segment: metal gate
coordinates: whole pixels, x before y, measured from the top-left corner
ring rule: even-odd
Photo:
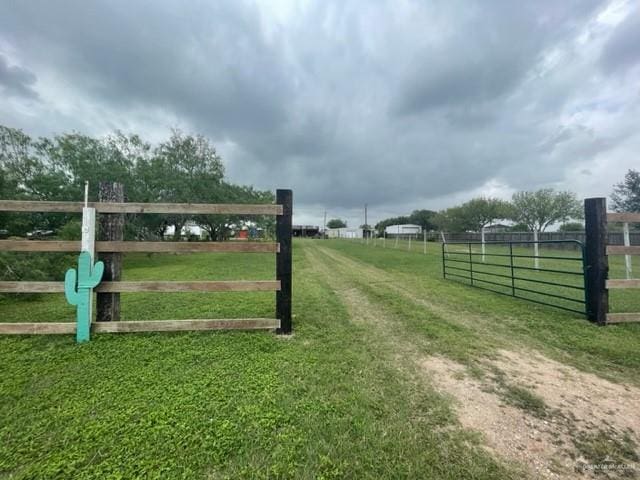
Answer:
[[[583,242],[575,240],[559,240],[557,241],[537,241],[475,242],[451,242],[442,244],[442,262],[444,278],[461,281],[475,287],[580,314],[587,315],[587,303],[585,283],[586,268]]]

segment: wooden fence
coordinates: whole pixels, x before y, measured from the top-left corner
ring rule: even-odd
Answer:
[[[585,200],[586,256],[588,266],[586,279],[588,308],[590,320],[603,324],[630,322],[640,321],[640,313],[609,313],[609,289],[631,288],[635,289],[640,288],[640,279],[630,278],[630,255],[640,255],[640,245],[632,246],[628,234],[624,236],[624,245],[609,245],[607,230],[608,223],[624,223],[624,233],[627,233],[629,223],[640,223],[640,213],[607,213],[606,198],[591,198]],[[608,255],[625,255],[627,278],[623,279],[608,279],[609,268]]]
[[[115,184],[101,184],[101,202],[89,203],[98,213],[103,239],[94,243],[105,265],[104,281],[97,286],[97,321],[92,324],[92,332],[125,332],[230,329],[277,329],[278,333],[289,334],[292,330],[291,306],[292,260],[292,190],[276,190],[276,204],[199,204],[131,203],[104,201],[115,198],[124,198],[122,186]],[[182,253],[205,252],[276,253],[276,280],[259,281],[121,281],[121,254],[127,252],[178,252]],[[139,321],[119,321],[120,310],[119,292],[227,292],[276,291],[276,318]],[[154,242],[122,241],[124,217],[127,213],[144,214],[149,213],[199,215],[205,214],[276,215],[276,242]],[[0,240],[0,251],[23,252],[80,252],[80,241],[36,240]],[[81,213],[84,204],[80,202],[60,202],[0,200],[0,211],[30,212]],[[0,323],[0,333],[11,334],[59,333],[64,334],[75,332],[76,324],[71,322],[50,323]],[[0,293],[64,293],[64,282],[0,281]]]

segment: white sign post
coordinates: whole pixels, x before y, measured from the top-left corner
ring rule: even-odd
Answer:
[[[87,180],[85,183],[84,205],[82,213],[82,226],[81,249],[82,252],[88,252],[91,257],[91,267],[92,269],[95,262],[95,223],[96,213],[95,208],[88,207],[88,190],[89,184]],[[89,302],[89,318],[92,319],[92,302]]]
[[[538,232],[535,228],[533,231],[534,245],[534,261],[535,269],[539,269],[539,251],[538,236]]]
[[[632,279],[632,263],[630,255],[625,255],[625,261],[626,279]],[[630,240],[629,223],[625,222],[623,225],[623,230],[624,244],[625,248],[630,246]]]

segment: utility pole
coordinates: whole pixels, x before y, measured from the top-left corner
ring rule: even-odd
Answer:
[[[367,205],[365,202],[364,209],[364,235],[366,239],[367,245],[368,243],[368,232],[367,213]]]
[[[364,221],[366,227],[367,224],[367,205],[365,202],[364,209]]]
[[[323,230],[323,238],[326,239],[327,237],[326,228],[326,224],[327,212],[325,209],[324,213]]]

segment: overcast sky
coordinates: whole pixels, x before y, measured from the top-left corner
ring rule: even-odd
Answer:
[[[481,194],[509,198],[513,191],[551,187],[574,190],[579,196],[606,196],[629,168],[640,168],[640,10],[637,1],[546,0],[410,1],[202,1],[61,1],[5,0],[0,3],[0,122],[37,136],[74,131],[100,136],[116,129],[138,133],[153,142],[166,138],[172,127],[209,136],[222,156],[231,180],[265,189],[293,188],[296,222],[321,224],[325,208],[330,217],[345,217],[351,226],[362,223],[362,205],[368,202],[371,221],[421,208],[440,209]]]

